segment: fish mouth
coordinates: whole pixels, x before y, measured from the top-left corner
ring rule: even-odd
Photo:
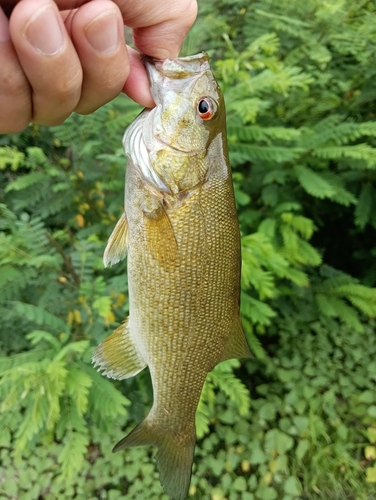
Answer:
[[[185,78],[197,76],[210,69],[209,58],[205,51],[198,54],[190,56],[177,58],[167,58],[163,60],[143,55],[142,60],[147,70],[152,86],[161,81],[161,77],[166,77],[179,80]]]
[[[203,153],[207,150],[205,148],[194,150],[190,149],[188,150],[180,149],[166,142],[160,138],[158,136],[158,144],[162,146],[160,150],[168,148],[167,149],[169,150],[174,152],[174,153],[186,155],[190,156],[194,156],[201,153]]]

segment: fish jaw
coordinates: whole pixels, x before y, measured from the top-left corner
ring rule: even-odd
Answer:
[[[159,60],[148,56],[143,56],[143,60],[147,70],[151,84],[151,92],[154,100],[158,105],[163,99],[163,92],[161,92],[162,85],[166,88],[175,88],[179,87],[179,81],[184,80],[180,87],[183,87],[186,83],[186,79],[189,78],[200,76],[206,71],[210,71],[210,67],[208,55],[204,52],[195,55],[179,58],[168,58],[163,60]]]

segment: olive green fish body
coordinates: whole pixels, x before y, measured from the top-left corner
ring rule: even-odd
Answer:
[[[156,110],[145,110],[128,130],[124,139],[125,149],[129,159],[126,174],[125,213],[109,241],[105,256],[105,262],[115,263],[123,257],[127,246],[130,317],[126,322],[98,347],[94,359],[107,375],[117,378],[125,378],[136,374],[146,366],[150,368],[154,397],[153,405],[148,417],[116,446],[115,450],[132,446],[152,444],[158,447],[157,462],[162,484],[172,499],[183,500],[188,492],[195,441],[195,414],[206,375],[221,361],[234,357],[248,357],[249,352],[241,327],[239,307],[240,287],[240,238],[227,150],[223,98],[209,69],[206,55],[149,63],[148,68],[157,105]],[[204,112],[209,107],[212,114]]]

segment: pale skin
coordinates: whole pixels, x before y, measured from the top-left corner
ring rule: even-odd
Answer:
[[[197,15],[197,0],[72,0],[0,0],[0,133],[10,133],[22,131],[30,122],[50,126],[60,124],[73,112],[84,114],[91,113],[114,98],[122,91],[141,105],[148,107],[154,106],[145,69],[137,52],[126,46],[123,34],[124,25],[132,28],[134,44],[140,52],[156,58],[177,57],[183,41]]]

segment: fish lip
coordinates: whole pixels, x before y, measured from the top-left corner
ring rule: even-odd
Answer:
[[[150,56],[144,55],[141,56],[142,61],[146,68],[152,85],[160,81],[160,77],[167,77],[173,79],[180,79],[202,74],[206,70],[210,69],[209,61],[209,57],[206,52],[202,52],[195,55],[183,57],[160,59],[154,58]]]

